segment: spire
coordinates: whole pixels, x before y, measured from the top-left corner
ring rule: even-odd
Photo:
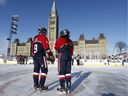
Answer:
[[[52,16],[56,16],[55,15],[57,16],[56,4],[55,0],[53,2],[51,13]]]
[[[105,39],[105,37],[103,33],[100,33],[99,39]]]
[[[57,10],[56,9],[56,5],[55,0],[53,1],[52,10],[53,11]]]

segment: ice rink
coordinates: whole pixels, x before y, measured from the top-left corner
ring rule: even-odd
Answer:
[[[84,66],[80,65],[82,66],[72,66],[72,86],[71,93],[65,96],[128,96],[128,67],[126,66]],[[57,92],[58,82],[58,77],[57,66],[53,65],[49,65],[49,70],[46,81],[46,85],[48,85],[49,89],[46,91],[38,92],[34,92],[33,85],[32,73],[33,69],[33,64],[22,65],[16,64],[0,64],[0,96],[59,96],[61,95]]]

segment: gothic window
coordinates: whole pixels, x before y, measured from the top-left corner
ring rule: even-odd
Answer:
[[[54,28],[52,26],[51,31],[54,31]]]
[[[53,21],[51,21],[52,26],[54,24],[56,23]]]

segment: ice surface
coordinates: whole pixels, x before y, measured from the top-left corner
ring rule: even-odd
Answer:
[[[71,90],[72,92],[67,96],[128,96],[128,70],[127,72],[128,67],[126,66],[103,66],[99,67],[83,66],[72,66],[72,77],[73,75],[72,82],[72,86]],[[0,96],[60,96],[56,90],[59,85],[58,78],[58,76],[57,67],[53,65],[49,65],[49,69],[47,77],[46,82],[45,84],[49,86],[49,89],[46,91],[38,92],[34,92],[33,85],[32,73],[33,69],[33,64],[24,65],[14,64],[11,65],[7,64],[1,64],[0,67]]]

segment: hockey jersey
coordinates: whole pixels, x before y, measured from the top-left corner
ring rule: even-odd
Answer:
[[[38,34],[40,35],[35,36],[33,41],[32,44],[32,50],[33,56],[46,56],[46,52],[49,52],[50,50],[49,46],[49,42],[46,36],[47,35],[42,35]]]
[[[54,47],[57,52],[60,53],[61,53],[62,60],[63,59],[71,59],[71,58],[73,54],[74,47],[72,41],[68,38],[65,36],[62,37],[62,36],[59,38],[58,38],[55,44],[55,47]]]

